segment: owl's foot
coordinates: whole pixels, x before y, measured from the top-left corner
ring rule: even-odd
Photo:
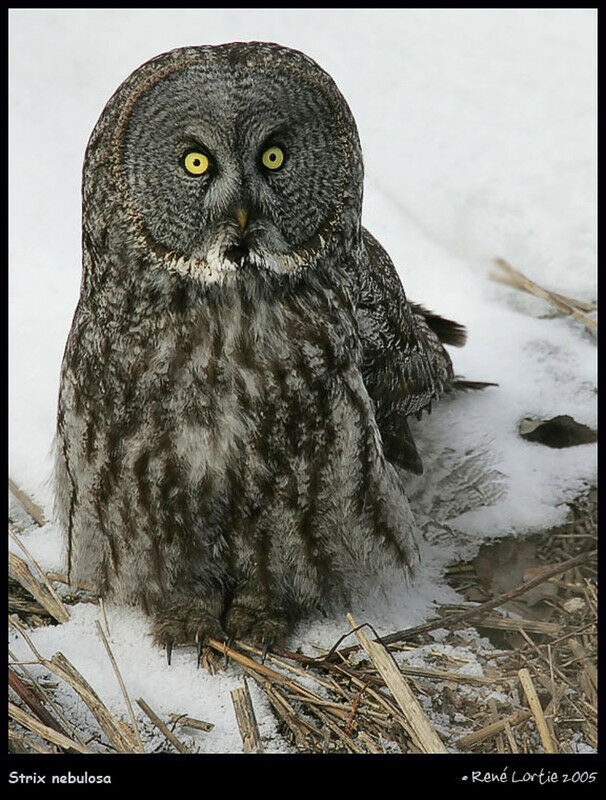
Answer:
[[[230,636],[236,639],[243,639],[248,640],[263,648],[265,655],[269,648],[281,642],[290,631],[291,624],[286,616],[282,611],[275,609],[264,609],[241,603],[236,600],[231,606],[225,618],[225,628]]]
[[[170,666],[173,646],[179,644],[197,644],[198,662],[200,659],[202,646],[207,638],[224,639],[225,633],[219,619],[219,613],[213,613],[215,609],[209,609],[209,604],[195,599],[186,598],[165,603],[154,611],[152,623],[152,634],[155,643],[166,648],[167,659]]]

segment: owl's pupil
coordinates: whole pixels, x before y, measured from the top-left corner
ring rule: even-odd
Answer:
[[[194,163],[194,166],[198,166],[200,165],[200,161],[199,159],[195,159],[193,163]]]
[[[270,154],[269,158],[271,161],[275,161],[276,159],[276,155],[277,154],[274,153]]]

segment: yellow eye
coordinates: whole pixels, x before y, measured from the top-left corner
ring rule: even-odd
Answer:
[[[207,156],[199,152],[189,152],[184,159],[184,166],[189,173],[193,175],[200,175],[207,171],[209,166],[209,160]]]
[[[274,170],[278,169],[283,164],[284,158],[284,154],[281,148],[276,146],[273,146],[265,150],[262,156],[262,164],[269,169]]]

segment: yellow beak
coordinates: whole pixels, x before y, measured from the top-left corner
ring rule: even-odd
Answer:
[[[239,225],[242,231],[245,230],[248,218],[248,210],[244,208],[238,208],[236,212],[236,217]]]

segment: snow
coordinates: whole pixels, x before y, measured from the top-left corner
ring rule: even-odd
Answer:
[[[596,296],[596,10],[142,10],[10,10],[10,476],[52,516],[51,460],[60,360],[78,296],[80,276],[80,177],[86,141],[107,99],[130,72],[150,57],[178,46],[255,39],[274,41],[305,51],[332,75],[351,106],[359,128],[366,168],[364,223],[392,255],[410,298],[468,326],[468,345],[451,351],[457,372],[470,379],[496,381],[500,387],[447,399],[413,428],[426,465],[425,475],[409,479],[410,498],[422,532],[423,572],[409,587],[392,576],[382,577],[383,594],[372,588],[349,609],[336,609],[328,619],[304,621],[294,637],[310,652],[312,645],[328,648],[347,628],[345,610],[384,633],[425,622],[434,604],[459,600],[442,581],[443,568],[452,560],[472,557],[485,538],[524,533],[561,522],[568,502],[596,477],[596,444],[555,450],[521,440],[516,431],[520,417],[571,414],[578,422],[596,427],[596,344],[579,322],[553,314],[545,303],[487,279],[497,255],[544,287],[588,301]],[[215,723],[213,731],[191,733],[200,752],[241,752],[229,691],[241,680],[234,666],[214,677],[196,668],[191,650],[176,650],[169,669],[164,654],[151,645],[146,620],[139,611],[108,606],[112,646],[131,698],[142,696],[161,714],[182,712]],[[46,657],[61,649],[115,713],[125,714],[122,696],[94,626],[100,608],[81,604],[64,625],[35,629],[30,636]],[[44,569],[62,569],[61,534],[52,523],[25,532],[23,540]],[[266,702],[251,688],[267,751],[285,749]],[[21,638],[10,643],[17,657],[31,657]]]

